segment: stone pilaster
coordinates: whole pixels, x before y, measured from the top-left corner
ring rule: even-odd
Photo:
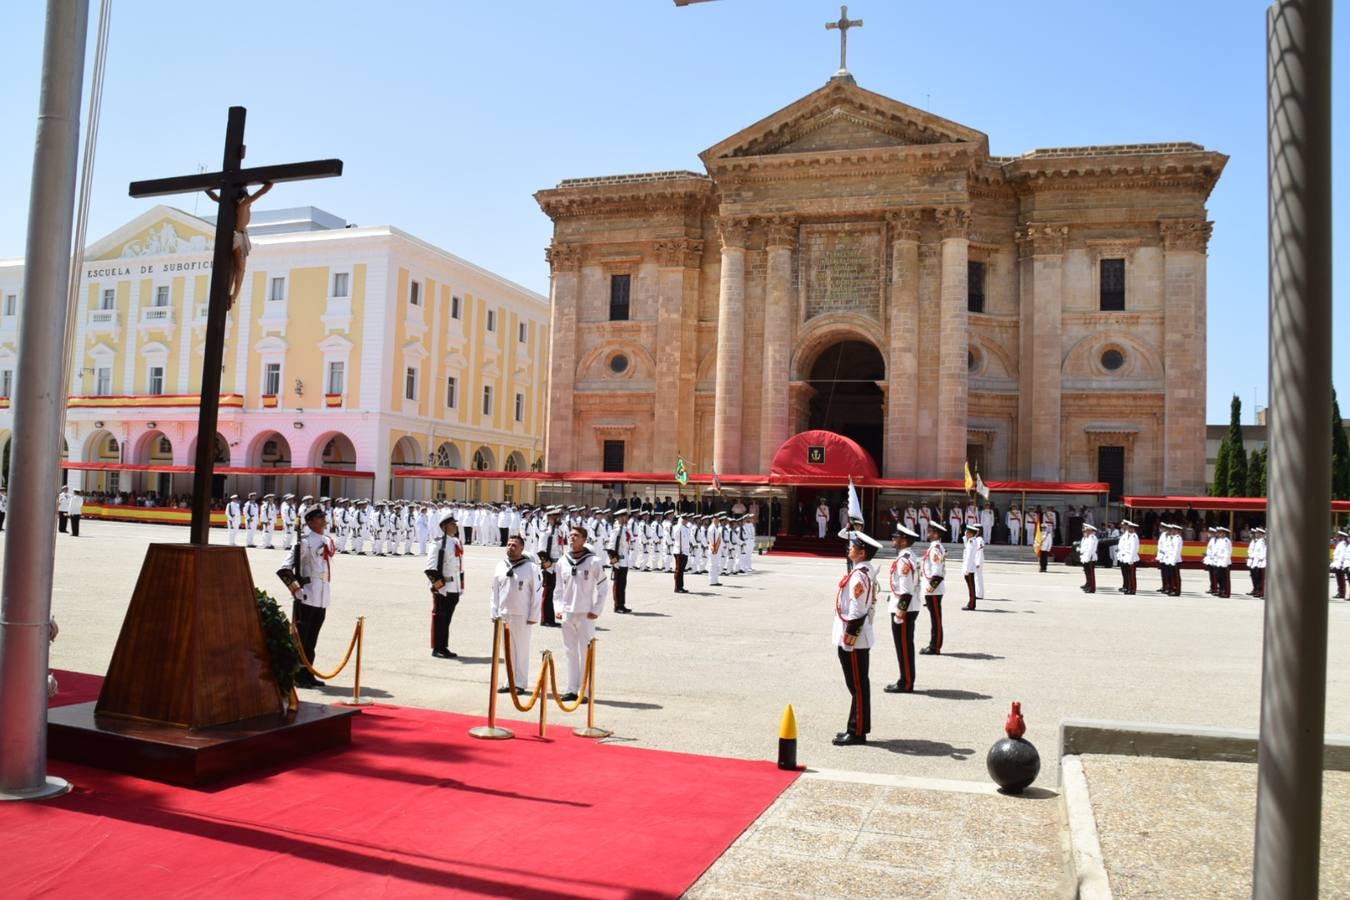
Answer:
[[[763,370],[759,459],[758,472],[767,473],[774,454],[791,433],[788,387],[790,373],[794,303],[791,290],[791,259],[797,236],[796,222],[789,219],[777,218],[766,222],[766,246],[767,254],[764,323]]]
[[[546,413],[545,466],[548,471],[574,471],[576,458],[573,392],[577,361],[577,324],[579,301],[579,274],[582,249],[574,245],[555,243],[545,250],[551,270],[550,300],[551,304],[548,408]]]
[[[743,393],[745,277],[746,250],[749,228],[746,220],[724,219],[719,223],[722,244],[715,379],[713,465],[719,474],[736,473],[742,470],[741,459]]]
[[[887,374],[885,440],[883,475],[893,478],[918,476],[916,451],[918,350],[915,340],[918,318],[920,209],[896,211],[887,215],[891,252],[891,268],[888,299]]]
[[[1022,358],[1020,367],[1019,446],[1019,470],[1023,477],[1033,480],[1061,481],[1060,454],[1061,450],[1063,257],[1068,233],[1068,226],[1030,223],[1017,229],[1022,269]]]
[[[692,324],[697,318],[697,294],[689,301],[689,282],[697,283],[697,269],[701,259],[703,242],[686,239],[658,241],[655,247],[659,267],[656,340],[655,345],[657,414],[653,426],[653,458],[650,464],[651,471],[664,471],[667,466],[673,466],[676,454],[693,454],[692,433],[692,369],[694,365]]]
[[[937,210],[942,235],[939,354],[940,385],[938,393],[937,464],[940,477],[956,478],[961,473],[966,449],[968,401],[968,366],[969,338],[967,285],[968,279],[969,209],[954,207]]]
[[[1202,219],[1162,220],[1159,227],[1164,253],[1163,281],[1165,318],[1164,355],[1165,400],[1163,438],[1163,493],[1177,495],[1202,495],[1206,489],[1205,470],[1206,355],[1205,349],[1207,289],[1206,280],[1206,250],[1213,224]]]

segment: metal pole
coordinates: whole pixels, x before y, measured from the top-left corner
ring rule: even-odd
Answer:
[[[1265,620],[1253,891],[1254,898],[1314,898],[1318,894],[1328,620],[1325,560],[1306,554],[1298,536],[1319,534],[1325,527],[1330,486],[1332,267],[1331,230],[1331,0],[1280,0],[1268,10],[1268,107],[1270,334],[1269,583]]]
[[[21,527],[11,528],[5,548],[3,580],[0,584],[0,684],[5,687],[0,709],[0,799],[32,799],[68,791],[68,783],[46,775],[46,683],[55,539],[51,507],[61,479],[60,441],[65,377],[63,368],[79,134],[79,118],[88,15],[88,0],[48,0],[39,109],[28,221],[17,377],[13,403],[14,425],[10,472],[9,515]]]

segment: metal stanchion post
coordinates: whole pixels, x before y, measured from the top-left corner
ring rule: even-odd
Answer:
[[[364,638],[364,627],[365,617],[358,617],[355,669],[355,680],[353,698],[342,702],[342,705],[351,706],[363,706],[372,704],[372,700],[367,697],[363,698],[360,694],[362,666],[362,653]]]
[[[510,730],[496,725],[497,707],[497,692],[499,684],[498,660],[501,649],[504,620],[498,618],[494,624],[494,633],[492,645],[488,724],[471,728],[468,733],[474,737],[487,740],[501,740],[513,738],[514,734]]]
[[[588,699],[587,708],[587,723],[585,727],[576,728],[573,732],[575,736],[589,738],[601,738],[610,736],[612,731],[594,726],[594,712],[596,704],[595,697],[595,657],[596,639],[592,639],[588,647],[587,660]]]
[[[540,709],[539,730],[539,738],[546,738],[548,698],[545,678],[550,672],[554,664],[551,651],[545,650],[543,654],[543,667],[540,677],[540,688],[538,700]]]

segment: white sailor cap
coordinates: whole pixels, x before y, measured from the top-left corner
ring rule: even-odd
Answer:
[[[1338,530],[1336,533],[1338,537],[1350,537],[1350,535],[1344,530]]]
[[[893,537],[904,536],[916,540],[920,537],[917,533],[906,526],[902,524],[896,524],[894,530]]]
[[[238,495],[237,493],[233,493],[230,495],[230,499],[238,499]]]
[[[935,520],[930,520],[928,526],[930,530],[933,529],[943,533],[947,533],[947,528],[937,521]]]
[[[964,530],[967,532],[974,532],[978,533],[982,531],[982,527],[974,523],[970,523],[966,525]]]
[[[1086,531],[1092,531],[1094,532],[1098,529],[1092,524],[1088,523],[1084,523],[1082,527]]]
[[[851,543],[862,544],[877,550],[881,549],[881,544],[873,538],[861,531],[857,530],[851,532]]]
[[[1257,534],[1266,534],[1266,529],[1262,527],[1255,527],[1251,529],[1252,533]]]
[[[437,527],[443,527],[447,522],[454,523],[456,522],[454,512],[447,510],[440,513],[437,517]]]
[[[1123,519],[1119,522],[1121,526],[1132,527],[1138,527],[1137,523],[1135,523],[1128,519]]]
[[[1215,530],[1219,532],[1226,533],[1224,534],[1231,533],[1230,529],[1224,526],[1216,526]]]

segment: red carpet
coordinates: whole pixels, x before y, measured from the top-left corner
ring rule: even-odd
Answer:
[[[513,723],[515,741],[481,743],[465,733],[482,720],[454,714],[381,706],[369,708],[353,722],[353,747],[199,792],[57,762],[51,772],[73,780],[76,791],[54,801],[0,806],[0,880],[6,896],[153,897],[411,897],[436,894],[561,898],[647,898],[679,896],[796,777],[767,762],[749,762],[600,744],[571,736],[572,717],[551,711],[550,737],[540,741],[527,723]],[[97,693],[98,678],[58,672],[62,690],[54,702],[83,702]]]

